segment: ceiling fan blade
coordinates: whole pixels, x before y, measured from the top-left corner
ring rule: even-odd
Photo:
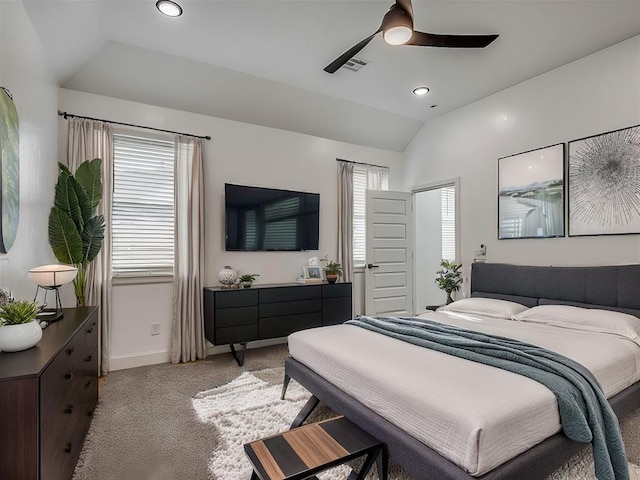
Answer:
[[[411,38],[405,45],[457,48],[484,48],[494,41],[499,35],[495,34],[489,35],[457,35],[433,34],[414,31]]]
[[[325,72],[332,74],[334,73],[352,58],[356,55],[371,41],[374,36],[380,32],[380,29],[367,38],[348,50],[324,68]]]
[[[413,14],[412,4],[411,0],[396,0],[396,4],[404,10],[408,14],[412,21],[414,17]]]

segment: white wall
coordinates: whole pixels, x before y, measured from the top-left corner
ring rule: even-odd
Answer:
[[[404,153],[404,185],[406,190],[421,184],[461,176],[461,258],[467,275],[474,250],[484,243],[487,247],[487,261],[523,264],[586,265],[637,263],[640,259],[639,235],[631,235],[545,239],[497,240],[497,158],[609,131],[640,124],[640,35],[631,39],[500,92],[427,123]]]
[[[21,2],[0,2],[0,85],[11,91],[18,112],[20,125],[20,200],[19,225],[15,243],[8,253],[0,256],[0,286],[12,290],[17,299],[32,299],[36,288],[26,275],[29,269],[43,264],[57,263],[48,242],[48,215],[53,202],[54,187],[57,177],[57,87],[51,76],[47,73],[41,44]],[[75,303],[71,287],[66,285],[63,289],[63,304],[72,307]]]
[[[217,272],[227,264],[243,273],[259,273],[259,283],[292,282],[302,273],[302,267],[310,256],[328,256],[335,259],[337,251],[337,175],[336,158],[390,166],[390,188],[400,188],[402,180],[400,153],[342,143],[321,138],[127,101],[64,89],[59,89],[59,108],[71,113],[209,136],[213,139],[205,142],[205,181],[206,213],[205,284],[217,285]],[[319,250],[312,252],[224,252],[224,212],[223,191],[225,182],[321,193]],[[113,294],[113,309],[112,368],[132,366],[146,361],[153,362],[163,357],[168,360],[170,323],[172,314],[170,289],[168,285],[127,286],[115,286]],[[62,159],[65,155],[67,121],[60,120],[59,154]],[[160,336],[150,336],[150,325],[154,322],[160,323]]]

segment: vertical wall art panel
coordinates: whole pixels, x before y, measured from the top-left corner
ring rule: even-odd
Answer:
[[[546,147],[498,159],[498,239],[560,237],[564,236],[564,143]]]
[[[569,206],[569,236],[620,234],[640,233],[640,126],[627,128],[569,142],[568,192]]]
[[[2,220],[0,224],[0,253],[7,253],[15,241],[19,218],[19,201],[20,197],[19,186],[19,121],[16,109],[9,91],[0,86],[0,171],[1,183],[0,208]]]

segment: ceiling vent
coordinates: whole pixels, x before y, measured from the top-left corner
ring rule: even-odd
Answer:
[[[344,68],[354,72],[357,72],[369,64],[370,62],[361,58],[357,57],[353,57],[344,64],[343,67]]]

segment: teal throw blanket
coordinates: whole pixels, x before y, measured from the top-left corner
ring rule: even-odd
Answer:
[[[600,386],[593,374],[580,364],[566,357],[540,347],[504,337],[495,336],[423,319],[403,317],[372,317],[360,316],[353,320],[347,321],[346,324],[354,325],[417,345],[519,374],[537,381],[551,390],[557,398],[563,431],[569,439],[584,443],[592,442],[596,477],[600,480],[629,480],[629,470],[617,419]]]

